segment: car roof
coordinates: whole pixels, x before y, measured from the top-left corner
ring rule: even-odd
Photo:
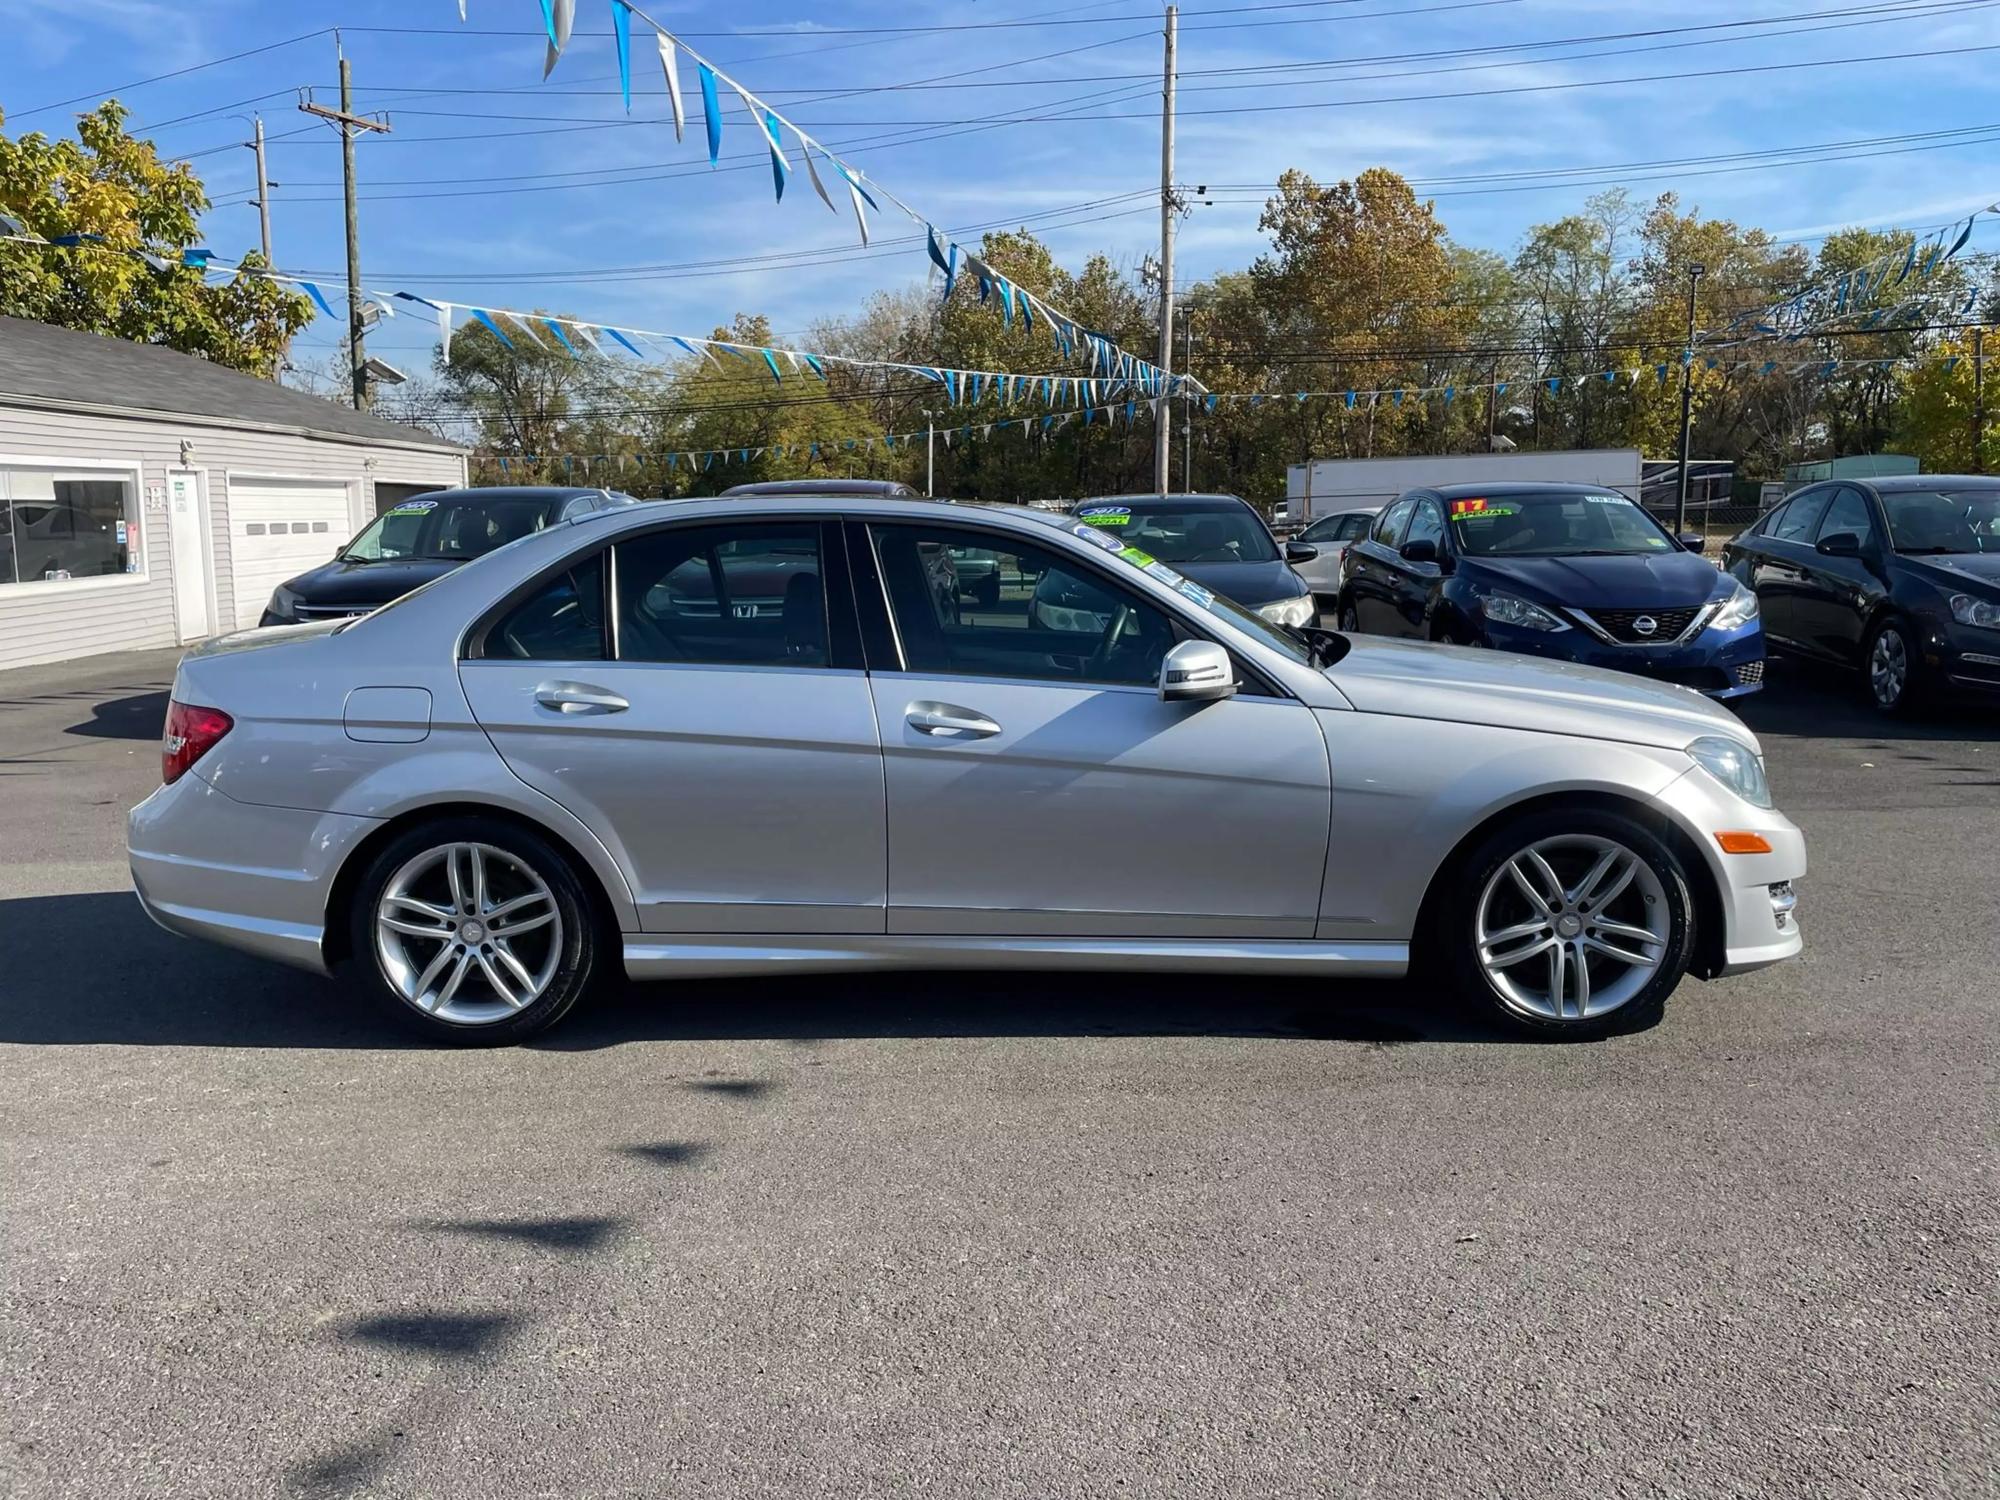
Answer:
[[[1926,491],[1965,487],[1982,488],[2000,488],[2000,476],[1985,475],[1937,474],[1921,474],[1866,478],[1859,480],[1883,493]],[[1833,482],[1845,482],[1841,476],[1834,476]]]
[[[824,478],[781,481],[760,481],[732,486],[721,492],[723,496],[820,496],[831,495],[906,498],[924,498],[919,491],[901,481],[856,479]]]
[[[533,500],[545,502],[558,502],[580,497],[613,496],[617,493],[596,487],[546,486],[477,486],[461,488],[443,488],[409,496],[398,504],[417,499],[451,502]]]
[[[1149,493],[1142,494],[1093,496],[1076,502],[1076,509],[1086,505],[1119,504],[1136,507],[1154,505],[1175,505],[1195,503],[1209,503],[1230,504],[1251,508],[1241,497],[1224,493]]]
[[[1488,484],[1465,483],[1417,488],[1445,499],[1478,498],[1511,495],[1548,494],[1601,495],[1617,492],[1614,486],[1558,482],[1507,481]]]

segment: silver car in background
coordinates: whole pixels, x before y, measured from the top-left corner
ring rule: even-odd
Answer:
[[[1331,622],[1336,612],[1340,581],[1341,558],[1349,544],[1366,536],[1383,507],[1382,502],[1369,502],[1348,507],[1316,518],[1297,535],[1296,540],[1317,548],[1317,557],[1293,566],[1311,589],[1317,612]]]
[[[163,926],[317,971],[347,964],[392,1012],[437,1039],[511,1042],[551,1024],[615,969],[639,979],[915,966],[1397,976],[1418,965],[1510,1024],[1578,1037],[1649,1023],[1689,969],[1707,978],[1752,969],[1800,951],[1791,884],[1806,870],[1800,832],[1771,806],[1757,742],[1733,715],[1689,691],[1556,662],[1274,626],[1098,529],[1046,512],[828,494],[701,501],[601,512],[530,535],[355,621],[268,629],[204,644],[181,662],[169,707],[164,785],[130,814],[130,863],[141,902]],[[932,556],[995,557],[998,597],[970,613],[939,597]],[[1062,629],[1032,615],[1029,595],[1053,573],[1089,604],[1090,629]]]

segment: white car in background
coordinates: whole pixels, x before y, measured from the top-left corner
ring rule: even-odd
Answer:
[[[1330,619],[1335,612],[1342,555],[1349,543],[1364,538],[1383,507],[1381,501],[1353,506],[1325,515],[1312,522],[1293,539],[1318,548],[1317,558],[1292,566],[1311,588],[1317,613]]]

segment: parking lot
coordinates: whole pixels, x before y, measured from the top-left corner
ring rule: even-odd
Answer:
[[[0,1246],[0,1489],[9,1494],[754,1495],[1949,1496],[1991,1493],[1999,1460],[1994,1140],[2000,968],[2000,717],[1958,714],[1907,724],[1878,721],[1847,684],[1783,663],[1740,712],[1765,739],[1776,797],[1810,838],[1802,960],[1733,982],[1684,984],[1656,1029],[1592,1045],[1530,1045],[1481,1031],[1404,985],[1001,975],[872,975],[630,988],[522,1050],[453,1052],[415,1046],[337,985],[166,936],[140,914],[123,867],[123,814],[153,786],[171,657],[151,655],[0,675]]]

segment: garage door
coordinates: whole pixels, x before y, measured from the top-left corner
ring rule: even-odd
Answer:
[[[232,476],[228,486],[235,623],[238,628],[255,626],[277,585],[328,560],[336,547],[352,536],[348,486],[343,482],[262,479]]]

